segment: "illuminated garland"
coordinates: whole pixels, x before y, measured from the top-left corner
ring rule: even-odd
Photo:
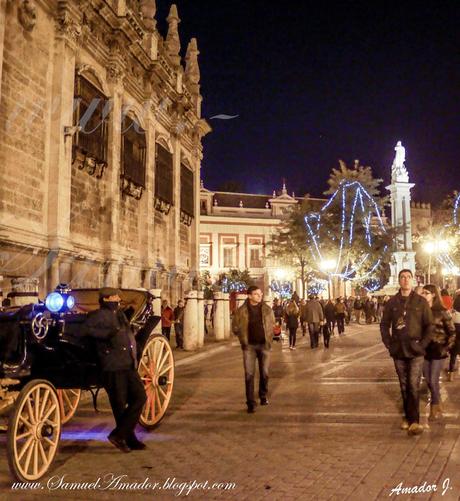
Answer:
[[[310,250],[318,270],[324,258],[322,254],[319,233],[321,226],[321,218],[336,200],[340,202],[341,212],[341,231],[339,247],[337,253],[338,257],[336,263],[335,269],[330,275],[349,280],[363,280],[371,276],[381,263],[381,258],[374,263],[367,263],[371,254],[366,252],[360,259],[358,263],[352,264],[347,261],[342,264],[343,254],[347,255],[353,244],[356,225],[361,224],[365,230],[365,240],[367,245],[371,250],[373,243],[373,235],[371,225],[372,218],[376,216],[378,223],[377,233],[387,233],[377,204],[360,182],[356,181],[351,182],[345,180],[340,183],[339,187],[318,213],[307,214],[304,219],[310,239]],[[352,204],[351,213],[347,214],[346,204],[347,196],[351,191]],[[359,271],[367,264],[369,270],[363,274]],[[345,233],[347,229],[349,233],[349,238],[345,243]],[[336,240],[336,236],[330,235],[332,241]],[[362,212],[359,221],[357,211]],[[386,245],[384,251],[388,250]]]
[[[455,200],[454,202],[453,217],[453,222],[454,226],[457,226],[459,223],[458,215],[458,211],[460,206],[460,193]]]
[[[276,280],[275,279],[271,281],[270,288],[274,293],[279,295],[283,299],[291,297],[293,292],[292,289],[292,285],[291,283],[286,281]]]
[[[222,292],[226,293],[235,292],[240,292],[242,293],[246,291],[247,287],[247,286],[244,282],[232,280],[227,278],[228,277],[224,277],[221,281],[221,288]]]
[[[313,295],[318,296],[316,295],[321,295],[325,290],[326,292],[328,281],[318,279],[312,283],[311,282],[308,286],[307,293],[308,296]]]

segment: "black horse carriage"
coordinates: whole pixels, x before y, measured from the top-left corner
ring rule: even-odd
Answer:
[[[70,420],[77,408],[82,390],[97,391],[101,386],[101,373],[97,362],[93,339],[83,335],[83,324],[88,313],[98,308],[98,289],[71,289],[61,286],[46,297],[46,302],[8,309],[0,313],[0,417],[6,418],[8,463],[13,476],[20,481],[36,481],[48,471],[57,451],[62,424]],[[136,334],[138,358],[138,372],[145,386],[147,400],[140,419],[140,424],[147,429],[153,429],[165,415],[172,394],[174,378],[174,361],[172,351],[166,338],[160,334],[152,333],[160,317],[154,316],[152,305],[153,297],[147,290],[121,289],[121,304]]]

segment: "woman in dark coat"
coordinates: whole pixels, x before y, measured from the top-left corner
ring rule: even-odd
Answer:
[[[440,390],[439,379],[444,359],[448,357],[449,353],[455,342],[455,329],[451,314],[446,309],[442,301],[439,290],[435,285],[428,284],[423,287],[423,294],[431,307],[435,327],[432,340],[426,349],[425,359],[423,372],[429,389],[431,394],[431,407],[429,419],[437,419],[442,417],[442,410],[440,402]]]
[[[329,299],[326,304],[324,310],[325,317],[326,321],[326,327],[329,333],[329,335],[334,335],[334,331],[336,320],[336,313],[335,306],[331,299]]]
[[[289,331],[289,347],[291,350],[295,350],[296,338],[296,332],[299,325],[299,309],[295,301],[291,300],[287,306],[285,312],[285,318],[286,326]]]

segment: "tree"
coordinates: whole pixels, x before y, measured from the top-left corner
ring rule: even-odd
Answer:
[[[343,160],[339,160],[339,168],[333,168],[329,178],[327,182],[330,187],[323,193],[326,195],[333,195],[344,181],[352,182],[357,181],[362,185],[371,196],[376,198],[380,207],[387,203],[389,197],[381,197],[380,186],[383,181],[381,178],[373,178],[372,169],[370,166],[363,166],[359,164],[359,160],[355,160],[353,168],[348,168]]]
[[[306,284],[309,272],[311,272],[311,252],[307,244],[308,236],[304,218],[306,214],[312,210],[311,202],[305,197],[302,203],[291,206],[282,222],[280,227],[269,243],[269,257],[273,259],[278,263],[294,270],[296,278],[300,278],[302,285],[302,297],[305,298]]]
[[[390,273],[389,264],[394,238],[400,230],[388,228],[382,216],[382,209],[388,197],[380,197],[380,185],[383,179],[373,178],[372,168],[360,166],[357,160],[351,170],[340,160],[340,169],[334,168],[328,181],[329,189],[324,193],[332,196],[319,213],[308,215],[306,219],[309,237],[309,243],[315,256],[316,265],[320,266],[322,260],[328,259],[336,263],[330,275],[353,280],[356,285],[362,285],[369,288],[382,287],[388,280]]]
[[[218,284],[223,292],[243,292],[247,290],[250,285],[254,282],[247,269],[242,271],[237,269],[231,269],[227,272],[219,275]]]

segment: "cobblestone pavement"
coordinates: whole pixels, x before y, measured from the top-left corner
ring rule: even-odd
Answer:
[[[102,414],[95,414],[89,402],[81,404],[75,418],[64,428],[60,451],[49,475],[45,477],[40,491],[12,492],[5,452],[0,459],[0,499],[119,499],[128,495],[134,499],[171,499],[179,495],[179,482],[232,482],[237,485],[233,490],[195,489],[187,496],[196,499],[365,500],[386,499],[401,482],[403,487],[436,485],[435,494],[391,495],[392,499],[429,499],[458,500],[460,495],[460,380],[442,384],[445,416],[441,423],[433,424],[420,437],[410,437],[398,428],[401,420],[399,388],[392,363],[380,341],[377,326],[351,326],[343,338],[332,337],[330,349],[309,350],[305,337],[300,336],[297,351],[290,351],[286,345],[275,344],[273,352],[270,386],[270,406],[257,408],[254,415],[246,414],[241,351],[233,342],[202,354],[178,356],[174,394],[169,412],[157,430],[149,433],[141,431],[140,436],[148,445],[148,451],[121,454],[105,440],[113,424],[106,399],[101,399]],[[124,492],[93,490],[78,491],[48,490],[46,483],[50,477],[61,478],[64,474],[66,482],[93,482],[109,473],[126,476],[124,482],[158,482],[156,489]],[[423,423],[427,423],[426,392],[422,398]],[[6,451],[4,434],[0,446]]]

